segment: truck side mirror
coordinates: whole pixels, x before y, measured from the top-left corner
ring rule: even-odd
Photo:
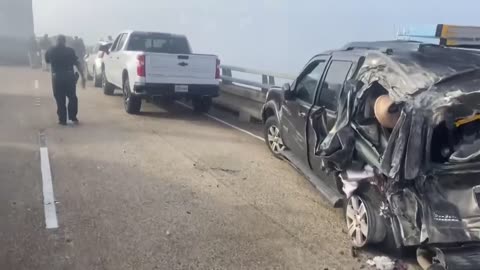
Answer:
[[[285,100],[291,100],[295,99],[295,94],[293,90],[291,89],[291,85],[287,83],[285,84],[284,84],[282,88]]]

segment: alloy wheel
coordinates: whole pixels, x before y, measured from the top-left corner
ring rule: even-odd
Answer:
[[[268,132],[268,144],[272,151],[277,154],[281,153],[285,148],[285,146],[282,139],[280,135],[280,131],[278,127],[274,125],[273,125],[269,127]]]
[[[348,234],[350,237],[354,246],[357,247],[362,247],[366,245],[368,240],[369,227],[369,223],[367,212],[366,204],[364,200],[360,197],[354,194],[348,201],[346,208],[346,219],[348,231]]]

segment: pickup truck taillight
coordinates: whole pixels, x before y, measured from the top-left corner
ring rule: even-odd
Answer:
[[[144,77],[146,76],[145,59],[145,55],[138,55],[137,58],[138,62],[137,67],[137,75],[140,77]]]
[[[217,79],[221,79],[220,66],[221,62],[218,58],[216,61],[216,74],[215,78]]]

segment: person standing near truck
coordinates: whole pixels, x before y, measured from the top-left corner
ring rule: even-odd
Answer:
[[[78,110],[78,99],[76,95],[76,84],[79,77],[77,72],[76,74],[73,67],[76,67],[81,76],[82,87],[85,88],[85,82],[86,82],[82,66],[73,49],[66,46],[66,36],[60,35],[57,40],[57,45],[46,52],[45,57],[45,61],[51,65],[52,73],[52,84],[54,96],[57,104],[57,113],[60,125],[67,125],[67,118],[77,124],[78,124],[78,120],[77,116]],[[66,100],[68,97],[68,110],[66,107]]]
[[[39,49],[37,41],[35,36],[31,36],[30,40],[29,38],[28,51],[28,56],[31,69],[32,68],[38,68],[39,62]]]
[[[52,46],[50,39],[48,35],[49,34],[45,34],[43,38],[40,40],[39,45],[41,51],[41,55],[45,55],[46,53]],[[44,71],[48,71],[49,70],[48,63],[47,63],[43,60],[45,60],[42,56],[42,68]]]

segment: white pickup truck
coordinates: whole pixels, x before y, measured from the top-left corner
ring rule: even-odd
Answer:
[[[216,55],[192,54],[188,39],[184,36],[162,33],[130,31],[120,33],[109,50],[104,60],[102,86],[106,95],[112,95],[115,89],[123,89],[125,111],[131,114],[139,113],[143,99],[163,99],[170,102],[180,98],[191,99],[195,112],[206,112],[211,108],[212,98],[219,95],[220,63]]]

